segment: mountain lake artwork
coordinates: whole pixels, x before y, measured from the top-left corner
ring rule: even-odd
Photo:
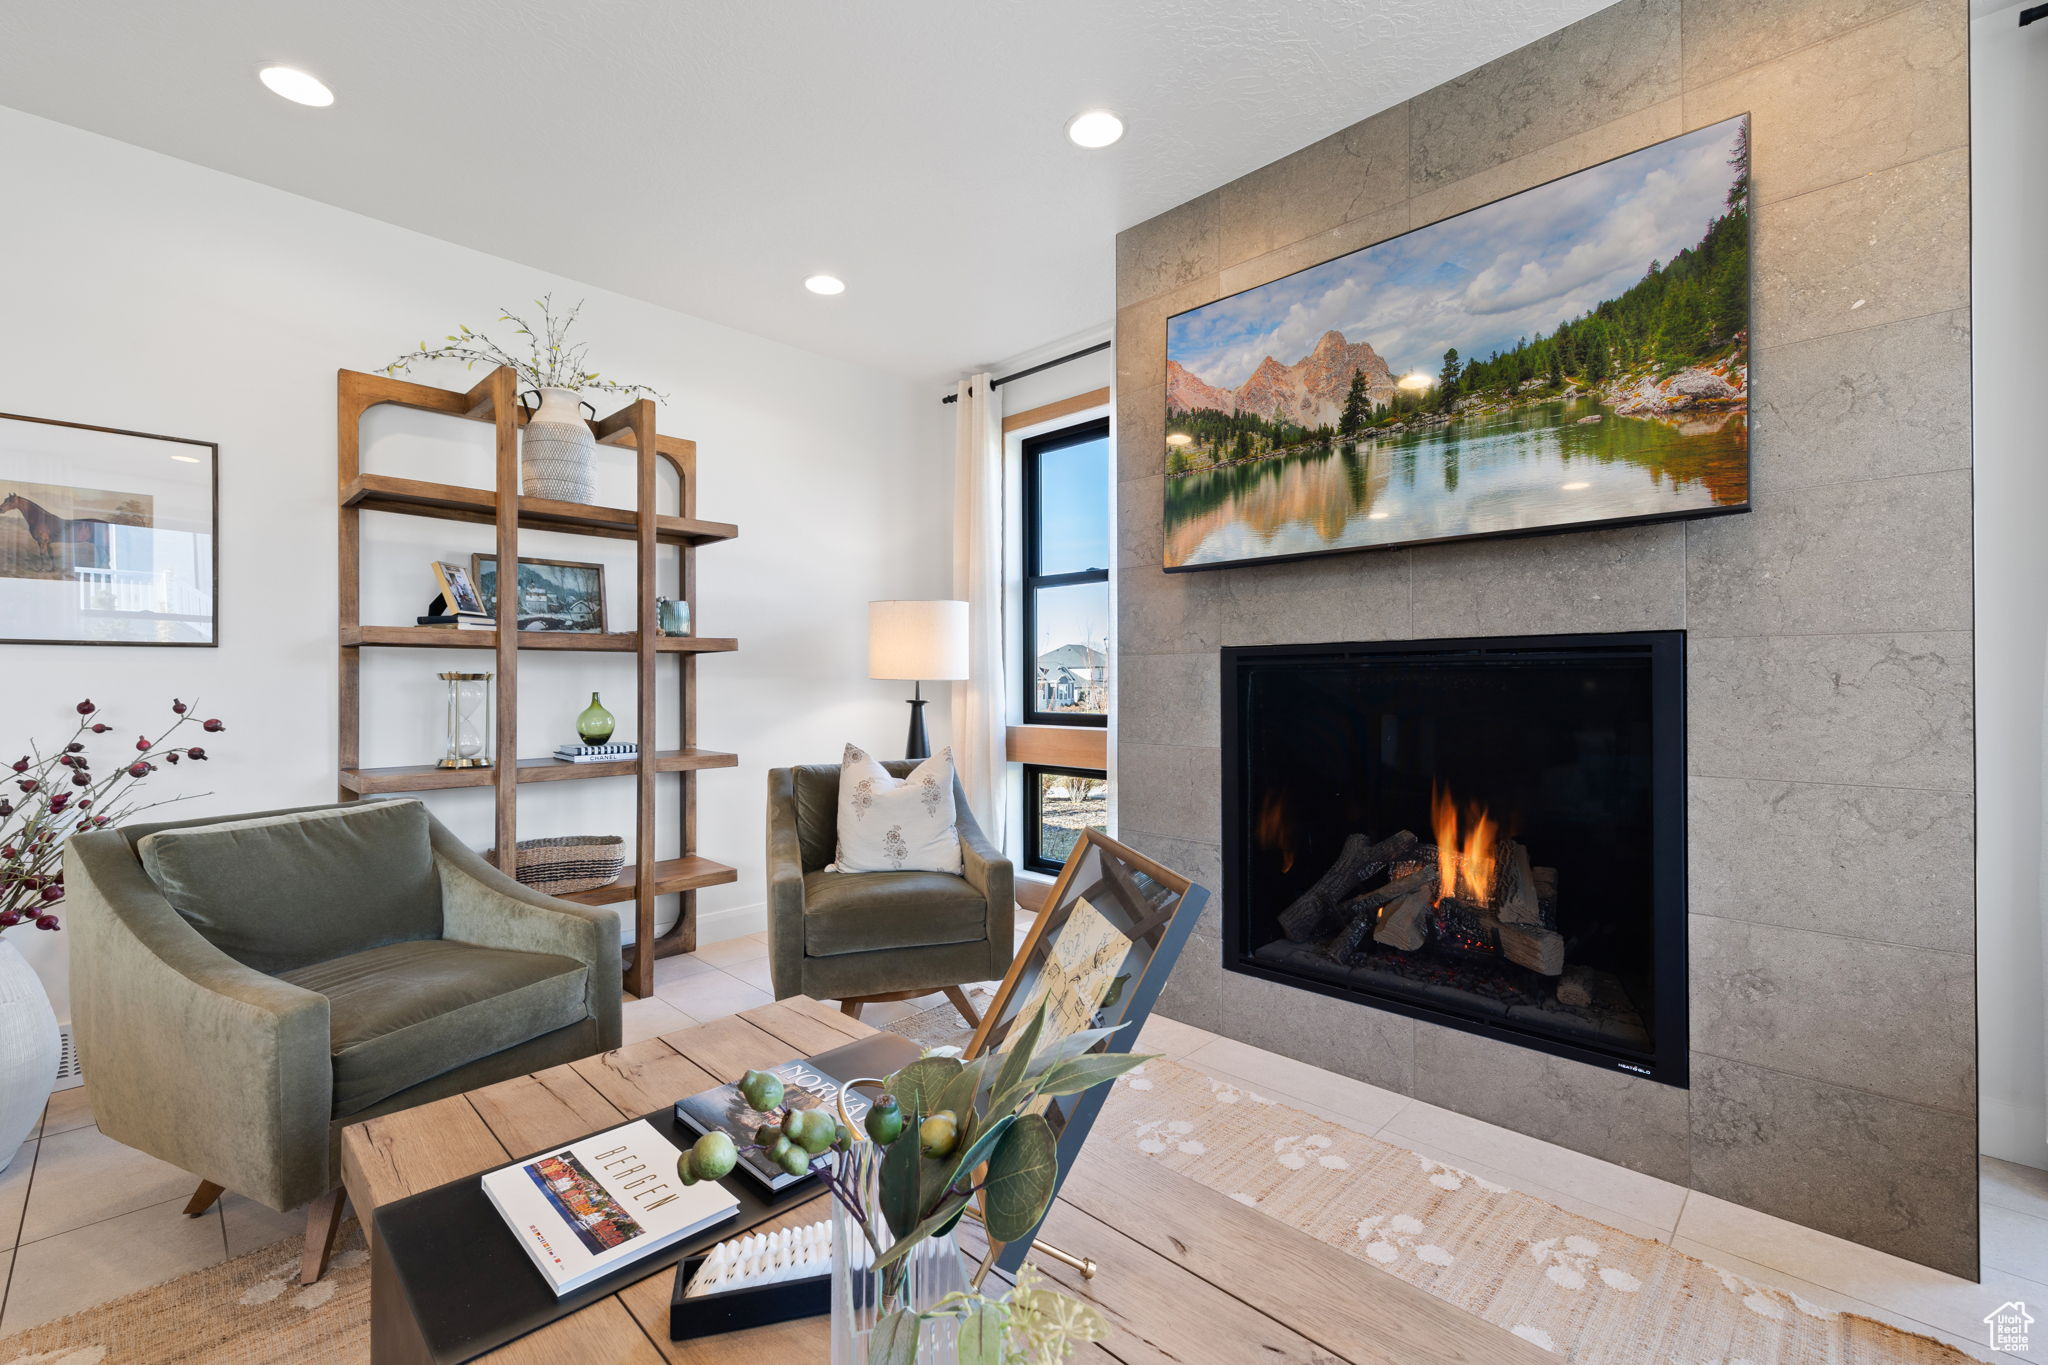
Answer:
[[[1436,541],[1747,510],[1750,305],[1748,115],[1671,139],[1173,317],[1166,327],[1164,564],[1172,570]]]

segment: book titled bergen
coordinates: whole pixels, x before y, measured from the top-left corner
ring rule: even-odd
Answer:
[[[920,1055],[918,1046],[897,1034],[882,1032],[806,1059],[795,1059],[765,1069],[783,1081],[786,1108],[818,1108],[837,1116],[839,1096],[844,1089],[847,1114],[856,1125],[863,1121],[872,1100],[858,1089],[846,1089],[846,1083],[857,1078],[885,1078]],[[700,1134],[724,1131],[741,1151],[736,1169],[743,1170],[773,1193],[812,1177],[792,1174],[750,1146],[765,1116],[749,1108],[735,1083],[728,1083],[675,1102],[677,1121]]]
[[[675,1175],[680,1151],[642,1119],[483,1175],[483,1190],[559,1298],[612,1271],[736,1214],[739,1202],[712,1181],[684,1188]]]

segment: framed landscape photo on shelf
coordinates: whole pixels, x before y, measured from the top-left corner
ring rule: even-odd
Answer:
[[[218,644],[217,446],[213,443],[19,415],[0,414],[0,638],[0,643],[103,644],[210,646]]]
[[[965,1055],[971,1059],[1002,1048],[1011,1031],[1044,1005],[1047,1011],[1040,1046],[1088,1029],[1122,1026],[1104,1047],[1107,1052],[1129,1053],[1208,900],[1209,891],[1093,828],[1082,830],[1048,897],[990,1003]],[[1057,1139],[1058,1169],[1070,1170],[1110,1087],[1101,1086],[1078,1095],[1050,1100],[1045,1114]],[[1029,1238],[1010,1244],[996,1264],[1013,1272],[1031,1246]]]
[[[604,567],[597,563],[520,558],[517,565],[516,611],[508,614],[499,612],[497,557],[493,554],[478,553],[471,556],[472,575],[488,613],[502,619],[514,618],[518,630],[584,633],[603,633],[606,621]]]
[[[1745,114],[1672,138],[1171,317],[1165,326],[1163,567],[1180,571],[1336,552],[1747,511],[1750,311],[1749,117]]]

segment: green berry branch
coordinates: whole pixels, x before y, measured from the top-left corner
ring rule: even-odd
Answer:
[[[1021,1301],[1022,1278],[1005,1300],[956,1294],[920,1315],[900,1303],[906,1253],[923,1240],[950,1231],[978,1197],[990,1241],[1009,1244],[1029,1237],[1042,1219],[1058,1185],[1057,1137],[1043,1112],[1044,1101],[1085,1092],[1142,1064],[1148,1057],[1097,1051],[1118,1029],[1082,1030],[1039,1048],[1046,1018],[1042,1004],[1017,1033],[1012,1048],[967,1062],[951,1056],[923,1056],[890,1076],[862,1122],[867,1136],[881,1150],[878,1207],[870,1208],[857,1185],[853,1133],[822,1110],[788,1107],[783,1082],[771,1073],[749,1070],[737,1086],[749,1108],[768,1117],[744,1148],[717,1131],[702,1137],[677,1162],[684,1185],[729,1175],[742,1152],[759,1152],[792,1175],[816,1174],[861,1229],[874,1253],[889,1310],[878,1322],[869,1352],[873,1365],[913,1365],[920,1323],[940,1317],[959,1319],[961,1341],[973,1336],[988,1348],[972,1359],[996,1365],[1064,1359],[1066,1346],[1049,1355],[1047,1343],[1099,1339],[1100,1319],[1087,1307],[1049,1290],[1034,1289]],[[878,1220],[891,1236],[885,1247]]]
[[[111,772],[97,777],[88,750],[89,737],[106,735],[114,729],[90,698],[75,704],[76,725],[63,744],[47,754],[31,740],[30,752],[7,766],[18,795],[0,796],[0,931],[31,922],[39,929],[53,931],[61,927],[55,909],[65,895],[61,859],[64,842],[75,833],[113,825],[143,811],[189,798],[191,794],[138,804],[134,801],[136,785],[166,764],[209,759],[203,745],[166,743],[184,726],[196,723],[205,733],[220,733],[227,727],[219,719],[198,719],[189,704],[175,697],[171,707],[176,719],[156,737],[137,735],[130,758],[117,759]]]

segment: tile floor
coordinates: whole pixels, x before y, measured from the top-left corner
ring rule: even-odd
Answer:
[[[1740,1275],[1785,1287],[1818,1305],[1855,1311],[1935,1336],[1979,1358],[2019,1365],[2048,1363],[2048,1327],[2030,1355],[1995,1355],[1982,1348],[1982,1316],[2010,1299],[2024,1300],[2048,1320],[2048,1173],[1985,1158],[1982,1167],[1984,1284],[1972,1284],[1754,1211],[1164,1018],[1153,1019],[1139,1045],[1355,1130],[1475,1172],[1624,1231],[1661,1240]],[[0,1334],[13,1332],[296,1234],[302,1222],[231,1195],[199,1220],[181,1216],[193,1178],[102,1137],[93,1123],[88,1086],[54,1095],[42,1123],[0,1178]],[[657,962],[655,995],[625,1004],[624,1035],[629,1043],[770,1001],[765,937],[759,934],[707,945],[696,954]],[[880,1025],[940,1002],[934,997],[867,1008],[864,1018]]]

